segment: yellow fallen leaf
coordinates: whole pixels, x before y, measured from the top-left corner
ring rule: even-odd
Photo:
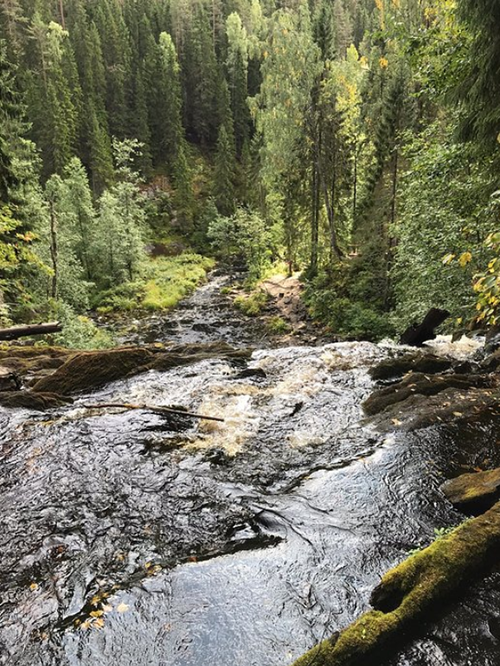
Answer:
[[[121,613],[123,613],[129,610],[129,605],[126,604],[122,602],[116,608],[117,611]]]
[[[92,624],[92,626],[96,628],[101,629],[104,627],[104,619],[102,618],[97,618]]]
[[[459,417],[463,416],[464,415],[460,412],[456,411],[452,413],[454,414],[452,415]]]
[[[392,423],[397,426],[401,425],[402,423],[403,422],[396,418],[394,418],[393,420],[392,418]]]
[[[91,624],[91,621],[89,620],[85,620],[80,626],[80,627],[82,630],[86,630],[90,628]]]
[[[92,606],[96,606],[100,604],[101,600],[101,598],[99,595],[95,595],[91,598],[90,603]]]
[[[90,612],[90,616],[94,618],[98,618],[102,616],[104,613],[104,611],[102,610],[98,610]]]
[[[34,582],[30,584],[30,590],[35,591],[38,589],[38,584]]]

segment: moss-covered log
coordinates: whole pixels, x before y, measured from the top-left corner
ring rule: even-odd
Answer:
[[[366,613],[344,630],[319,644],[295,662],[293,666],[367,666],[381,663],[380,655],[382,648],[386,655],[388,647],[396,644],[405,631],[427,616],[434,609],[440,608],[443,600],[467,585],[471,579],[489,567],[493,561],[498,560],[498,549],[500,545],[500,501],[485,514],[462,524],[449,534],[437,540],[427,548],[413,555],[387,573],[373,592],[370,600],[374,609]]]

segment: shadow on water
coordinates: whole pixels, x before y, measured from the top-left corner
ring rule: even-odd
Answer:
[[[481,464],[500,464],[497,442],[498,423],[493,420],[383,436],[362,425],[360,404],[372,387],[366,369],[388,352],[370,343],[341,343],[315,347],[298,347],[255,351],[247,373],[225,361],[210,360],[164,373],[152,372],[107,386],[92,395],[92,401],[181,404],[192,410],[222,417],[224,422],[169,422],[147,412],[91,413],[81,407],[89,395],[49,417],[23,412],[1,412],[0,495],[0,664],[11,666],[171,666],[284,666],[325,636],[349,623],[368,607],[369,593],[384,571],[433,538],[435,529],[457,523],[464,519],[443,499],[439,487],[444,478]],[[500,663],[500,574],[495,572],[473,589],[387,664],[394,666],[461,666]]]

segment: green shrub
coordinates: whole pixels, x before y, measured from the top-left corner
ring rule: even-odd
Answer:
[[[285,334],[291,332],[292,328],[290,324],[281,317],[279,316],[274,316],[267,322],[266,326],[268,330],[271,334],[280,335]]]
[[[261,312],[267,303],[269,298],[266,292],[258,290],[247,296],[237,296],[234,300],[234,305],[245,314],[248,316],[256,316],[261,313]]]

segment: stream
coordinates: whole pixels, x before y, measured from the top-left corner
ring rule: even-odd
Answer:
[[[435,538],[435,530],[460,523],[465,518],[446,501],[438,487],[445,479],[481,464],[500,465],[499,425],[494,418],[468,424],[435,426],[413,432],[379,433],[365,423],[360,405],[374,386],[366,370],[389,354],[391,345],[356,342],[274,347],[258,324],[236,314],[220,291],[226,279],[217,275],[170,315],[139,324],[127,341],[205,342],[221,338],[237,346],[256,346],[249,363],[210,360],[164,372],[153,371],[108,385],[50,414],[2,409],[0,415],[0,664],[10,666],[285,666],[369,608],[369,594],[385,571]],[[443,608],[418,634],[379,666],[497,666],[500,662],[500,568],[473,585],[458,601]],[[140,411],[119,413],[83,410],[83,402],[116,402],[182,405],[193,411],[223,418],[225,422],[178,420]]]

